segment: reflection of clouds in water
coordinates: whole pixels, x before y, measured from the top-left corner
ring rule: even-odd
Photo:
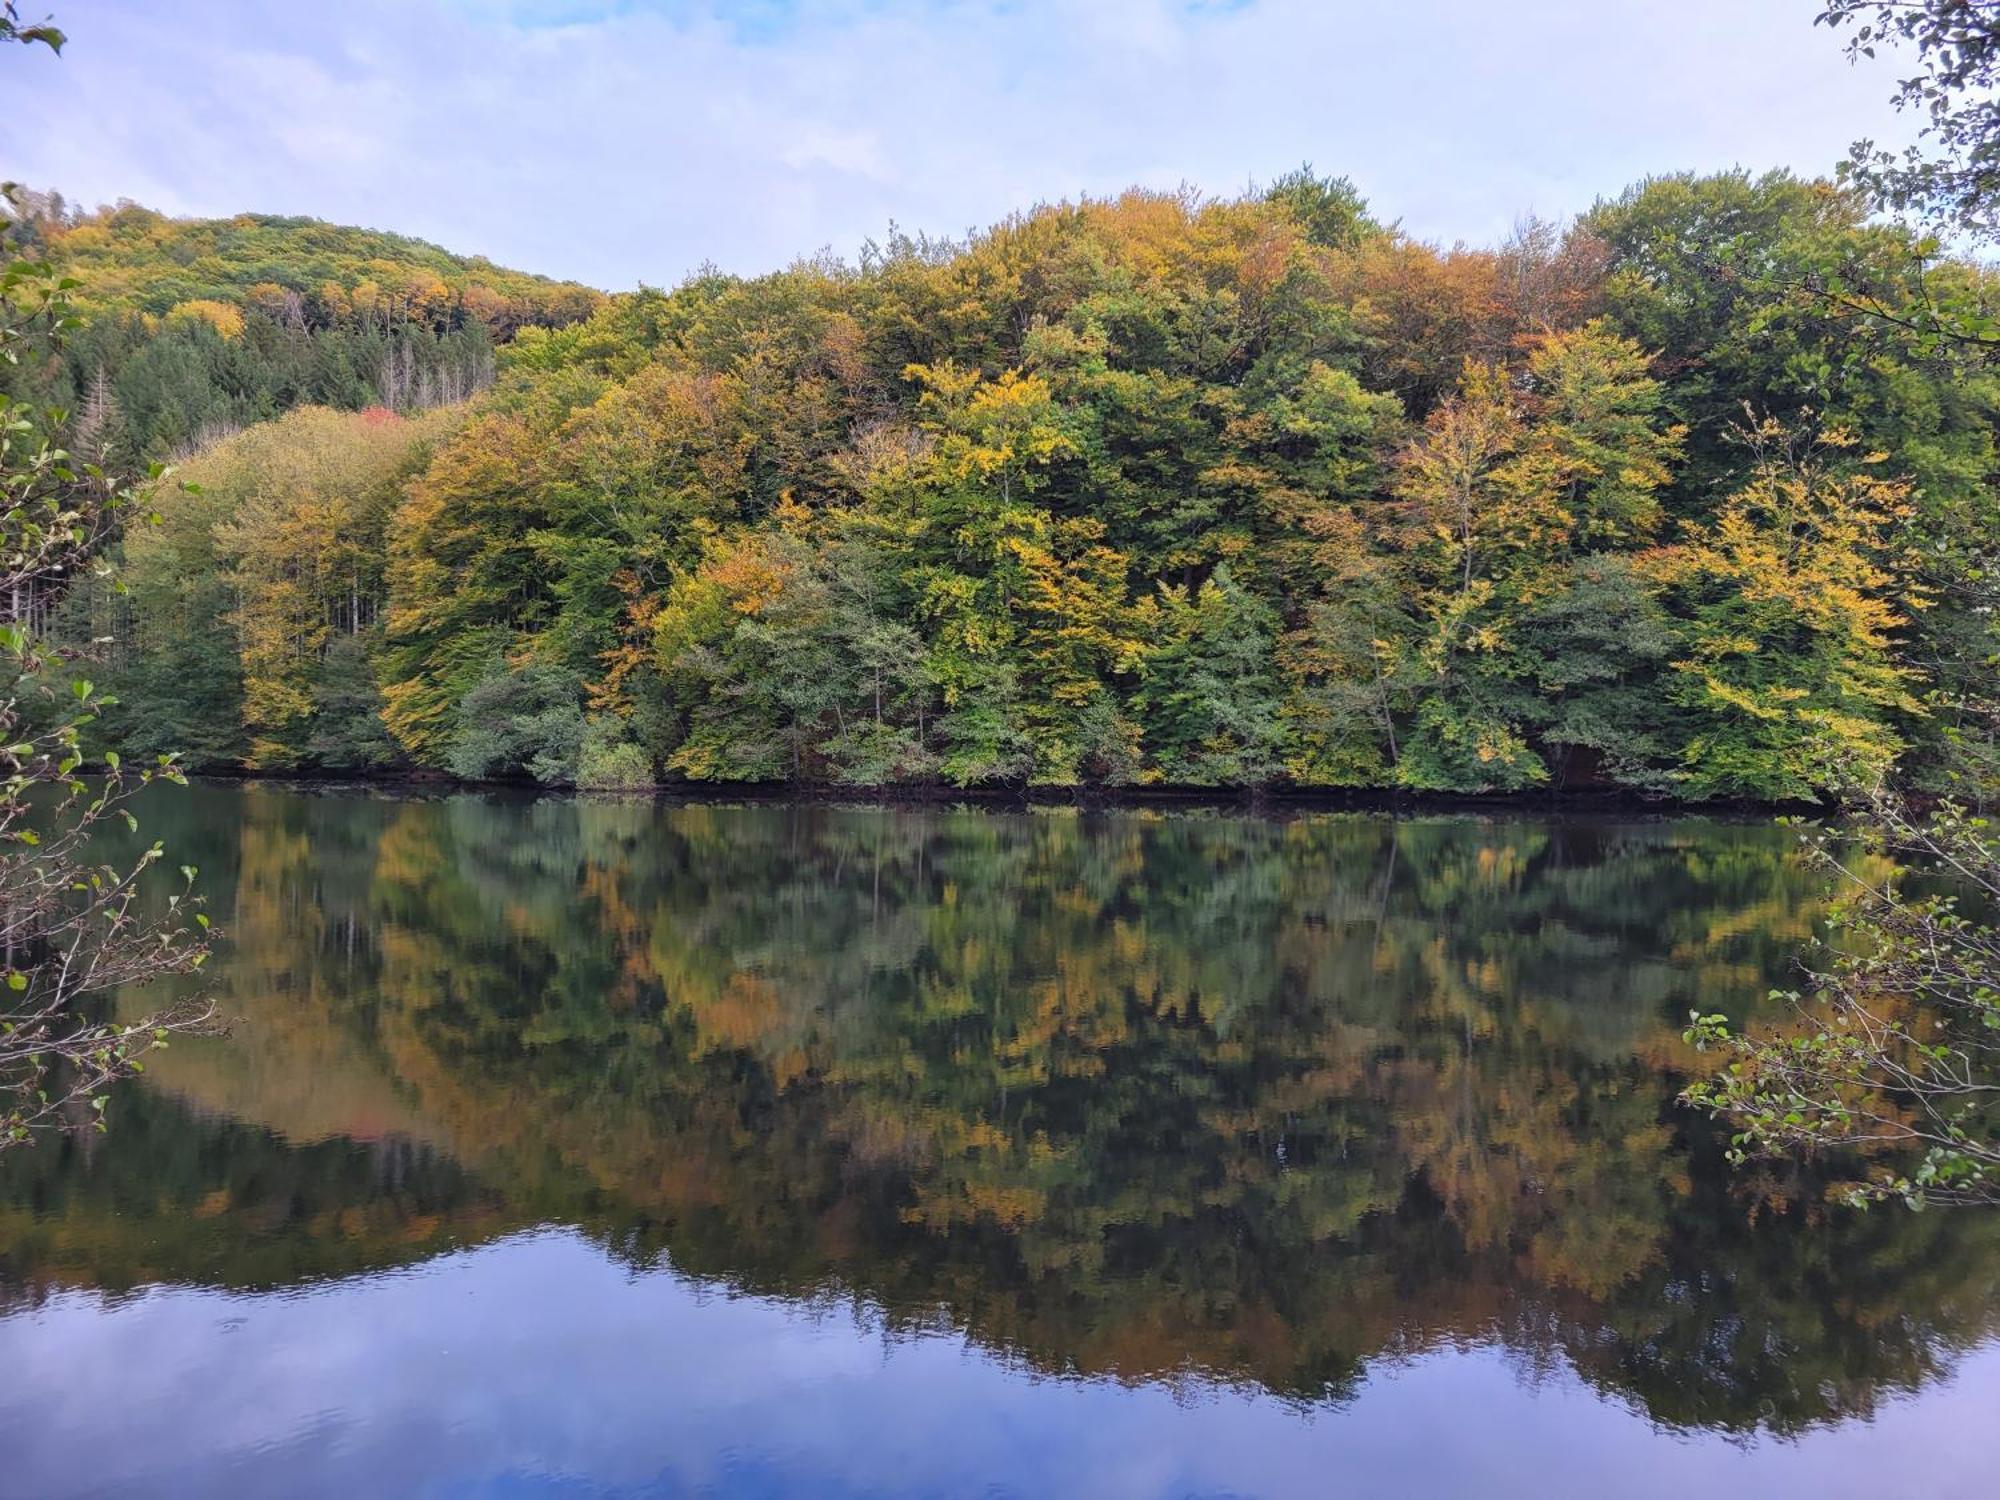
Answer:
[[[1690,1141],[1670,1103],[1686,1009],[1764,993],[1810,930],[1820,891],[1788,862],[1785,830],[1726,822],[959,812],[479,798],[407,801],[197,787],[150,824],[212,872],[231,944],[215,975],[242,1023],[228,1040],[176,1049],[115,1103],[110,1141],[88,1152],[62,1141],[0,1160],[0,1293],[169,1282],[302,1290],[252,1296],[158,1290],[95,1303],[68,1294],[0,1326],[0,1358],[51,1383],[0,1397],[0,1496],[121,1477],[125,1493],[449,1493],[578,1485],[659,1493],[1079,1494],[1504,1493],[1677,1493],[1696,1484],[1950,1486],[1951,1416],[1997,1385],[1988,1339],[2000,1219],[1876,1214],[1817,1228],[1776,1207],[1747,1223],[1738,1180]],[[1888,1470],[1874,1432],[1939,1432],[1926,1476]],[[1731,1449],[1716,1433],[1807,1432],[1802,1444]],[[1066,1370],[1147,1378],[1141,1386],[1060,1379]],[[107,1412],[133,1437],[102,1444]]]
[[[1648,1443],[1632,1467],[1644,1421],[1564,1373],[1525,1389],[1496,1350],[1441,1351],[1380,1372],[1348,1407],[1310,1412],[1238,1387],[1035,1380],[948,1335],[884,1335],[867,1311],[718,1294],[671,1273],[633,1275],[576,1234],[545,1231],[432,1261],[418,1269],[267,1296],[161,1289],[116,1304],[72,1293],[0,1323],[0,1367],[22,1376],[0,1392],[0,1495],[377,1495],[562,1490],[840,1495],[994,1494],[1147,1497],[1201,1494],[1682,1495],[1725,1484],[1782,1494],[1974,1493],[1980,1420],[2000,1397],[2000,1348],[1967,1358],[1956,1379],[1859,1423],[1746,1445],[1711,1436]]]
[[[884,1305],[898,1326],[941,1320],[1035,1371],[1250,1379],[1304,1402],[1343,1401],[1378,1354],[1501,1337],[1532,1368],[1576,1370],[1674,1426],[1783,1431],[1867,1414],[1896,1391],[1921,1387],[1989,1333],[2000,1220],[1876,1215],[1819,1230],[1776,1208],[1746,1237],[1738,1179],[1688,1141],[1671,1102],[1686,1010],[1764,993],[1808,932],[1821,895],[1780,828],[1698,819],[1660,821],[956,812],[491,799],[383,800],[202,787],[172,802],[174,848],[208,835],[232,943],[216,976],[243,1022],[226,1042],[177,1048],[114,1108],[115,1147],[91,1156],[37,1151],[0,1163],[0,1202],[31,1206],[6,1270],[27,1285],[291,1284],[413,1261],[540,1223],[574,1223],[629,1262],[652,1258],[794,1306],[838,1284]]]

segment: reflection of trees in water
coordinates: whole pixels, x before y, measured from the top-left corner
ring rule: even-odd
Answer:
[[[461,1183],[442,1214],[472,1234],[550,1216],[586,1224],[619,1253],[787,1296],[850,1290],[911,1321],[945,1318],[1042,1369],[1245,1378],[1308,1400],[1349,1390],[1366,1361],[1463,1339],[1500,1339],[1531,1363],[1562,1360],[1668,1422],[1785,1428],[1870,1409],[1882,1391],[1914,1386],[1991,1327],[2000,1260],[1991,1221],[1935,1216],[1824,1217],[1812,1181],[1731,1178],[1699,1122],[1673,1108],[1681,1016],[1763,993],[1809,929],[1815,901],[1779,830],[1690,820],[1639,824],[942,812],[310,798],[253,790],[190,801],[204,829],[239,826],[238,846],[202,863],[235,878],[231,1002],[246,1017],[230,1047],[172,1054],[166,1084],[327,1152],[379,1134],[435,1144],[506,1205]],[[433,1248],[406,1226],[302,1218],[391,1261]],[[155,1171],[205,1183],[240,1142]],[[262,1189],[237,1183],[229,1213],[254,1217]],[[300,1275],[334,1267],[294,1246]]]
[[[448,1158],[408,1139],[289,1141],[268,1129],[193,1109],[179,1098],[130,1088],[118,1099],[119,1130],[104,1138],[88,1132],[52,1139],[0,1162],[0,1312],[9,1301],[71,1286],[123,1291],[157,1281],[192,1282],[265,1291],[404,1262],[485,1238],[510,1224],[499,1199]]]

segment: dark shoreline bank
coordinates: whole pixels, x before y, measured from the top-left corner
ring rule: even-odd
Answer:
[[[1215,811],[1274,817],[1321,812],[1368,812],[1405,815],[1450,814],[1749,818],[1833,814],[1839,809],[1807,802],[1763,802],[1742,799],[1694,801],[1615,788],[1484,794],[1411,792],[1386,789],[1146,787],[958,787],[947,784],[852,786],[830,783],[770,782],[667,783],[645,788],[603,789],[546,786],[527,779],[468,781],[433,772],[401,772],[367,775],[237,770],[190,772],[190,779],[219,784],[280,785],[304,791],[351,790],[415,798],[478,794],[527,799],[556,797],[691,804],[785,804],[937,809],[964,806],[999,811],[1065,807],[1086,811],[1157,810]]]

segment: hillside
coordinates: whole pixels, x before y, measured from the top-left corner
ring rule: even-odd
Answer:
[[[605,299],[593,289],[512,270],[408,237],[301,218],[246,214],[227,219],[177,219],[129,203],[78,215],[55,193],[27,193],[0,232],[0,250],[50,262],[79,283],[74,305],[83,322],[56,356],[5,377],[5,387],[64,407],[78,415],[72,436],[87,448],[128,460],[191,455],[238,429],[306,404],[353,410],[379,405],[407,411],[460,401],[491,381],[494,349],[526,327],[560,327],[589,316]]]
[[[25,211],[8,229],[23,249],[43,255],[80,281],[79,304],[88,313],[140,312],[160,318],[182,304],[207,301],[282,308],[286,291],[300,297],[308,324],[336,322],[371,310],[443,324],[461,307],[504,336],[523,324],[560,325],[588,315],[603,296],[592,288],[500,267],[481,256],[462,256],[416,238],[306,218],[245,213],[227,219],[173,218],[129,202],[79,215],[55,193],[26,194]]]

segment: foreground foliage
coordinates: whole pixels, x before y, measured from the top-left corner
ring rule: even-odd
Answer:
[[[1816,22],[1845,37],[1849,56],[1858,61],[1884,55],[1915,67],[1898,81],[1894,97],[1897,107],[1923,118],[1919,141],[1900,153],[1887,152],[1869,141],[1857,142],[1845,170],[1868,187],[1889,210],[1916,213],[1957,230],[1988,238],[1997,230],[1995,176],[2000,164],[2000,108],[1991,96],[2000,76],[2000,7],[1991,0],[1826,0]],[[1954,334],[1993,338],[1992,328],[1945,327]]]
[[[185,867],[181,888],[155,900],[143,887],[164,850],[156,843],[121,861],[107,858],[101,833],[115,818],[137,830],[126,797],[156,779],[181,780],[172,757],[130,774],[114,751],[104,755],[100,775],[84,780],[82,738],[107,700],[34,630],[46,600],[64,596],[81,572],[104,572],[105,543],[130,507],[131,491],[99,466],[79,462],[56,443],[63,416],[0,395],[0,1148],[49,1123],[82,1124],[104,1106],[104,1085],[141,1067],[140,1054],[206,1022],[212,1009],[196,997],[134,1019],[115,1019],[107,1011],[113,996],[130,986],[193,971],[205,960],[207,920],[191,891],[194,871]],[[44,263],[15,261],[0,270],[0,360],[12,366],[73,328],[73,284]],[[0,41],[62,46],[62,34],[50,26],[21,26],[11,3],[0,11]]]
[[[1833,939],[1807,990],[1781,994],[1799,1014],[1792,1026],[1737,1031],[1721,1013],[1696,1013],[1688,1037],[1704,1047],[1721,1046],[1732,1058],[1723,1071],[1690,1087],[1686,1097],[1736,1124],[1736,1157],[1892,1146],[1919,1153],[1914,1165],[1885,1165],[1847,1194],[1859,1202],[1895,1196],[1911,1205],[2000,1203],[2000,932],[1990,919],[2000,900],[2000,836],[1990,821],[1949,802],[1921,817],[1899,798],[1877,792],[1859,826],[1859,851],[1894,858],[1885,875],[1880,860],[1856,864],[1855,847],[1822,829],[1803,836],[1812,865],[1834,877],[1840,898],[1832,914]]]

